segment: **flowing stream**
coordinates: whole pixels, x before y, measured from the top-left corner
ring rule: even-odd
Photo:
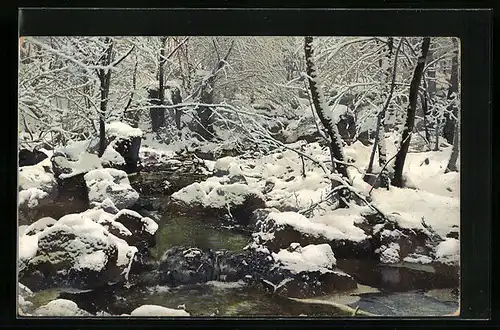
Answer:
[[[332,301],[378,315],[391,316],[434,316],[454,313],[458,308],[458,296],[453,287],[453,283],[434,272],[431,267],[402,265],[394,266],[381,265],[374,261],[346,260],[338,260],[338,267],[356,278],[359,285],[357,290],[312,298],[321,302],[300,302],[265,293],[238,283],[211,282],[170,288],[165,286],[120,288],[77,293],[54,289],[38,292],[31,299],[35,306],[39,306],[59,297],[73,300],[82,308],[92,313],[103,311],[114,315],[128,314],[134,309],[145,304],[159,305],[171,308],[184,307],[193,316],[349,316],[346,312],[325,303]],[[250,235],[231,228],[222,228],[216,225],[214,219],[153,213],[159,225],[156,248],[151,249],[152,256],[158,260],[167,248],[181,245],[215,249],[242,250],[250,240]]]

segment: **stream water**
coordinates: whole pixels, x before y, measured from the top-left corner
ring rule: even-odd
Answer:
[[[159,305],[171,308],[177,308],[182,305],[193,316],[346,316],[346,313],[330,305],[299,302],[261,292],[239,283],[215,282],[171,288],[163,286],[149,287],[111,288],[106,291],[79,293],[63,292],[56,290],[48,290],[37,293],[31,299],[36,307],[58,297],[74,300],[82,308],[92,313],[103,311],[115,315],[128,314],[134,309],[145,304]],[[376,261],[338,260],[338,267],[356,278],[360,287],[354,291],[313,298],[325,301],[331,301],[343,304],[375,314],[387,316],[433,316],[450,314],[458,310],[458,295],[453,283],[437,274],[429,267],[408,267],[404,265],[395,266],[379,265]],[[250,235],[227,228],[222,228],[212,219],[152,213],[158,222],[157,245],[151,251],[155,259],[159,259],[165,250],[170,247],[182,245],[216,249],[240,250],[250,242]]]

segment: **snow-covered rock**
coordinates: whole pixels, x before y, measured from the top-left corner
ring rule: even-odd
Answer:
[[[186,316],[190,316],[190,314],[184,310],[180,309],[174,309],[156,305],[142,305],[132,311],[130,315],[135,317],[146,316],[144,317],[159,316],[169,316],[173,317]]]
[[[19,238],[19,259],[24,261],[26,266],[21,270],[20,277],[23,282],[33,288],[40,288],[59,285],[85,289],[100,287],[111,281],[112,282],[123,280],[127,273],[137,248],[129,246],[126,242],[109,233],[104,227],[84,214],[70,214],[63,217],[51,226],[33,235],[24,235]]]
[[[302,247],[297,243],[292,243],[288,249],[284,249],[272,254],[275,260],[280,263],[282,268],[288,269],[294,273],[299,273],[305,271],[316,271],[325,272],[332,269],[336,264],[336,259],[332,250],[328,244],[314,245],[310,245]]]
[[[213,214],[218,213],[222,215],[230,214],[235,220],[243,224],[247,224],[252,213],[256,209],[264,207],[264,197],[261,192],[256,189],[251,188],[245,184],[237,183],[220,185],[220,181],[214,180],[208,180],[201,183],[194,183],[178,191],[171,196],[172,205],[183,212],[195,211],[203,213],[205,212]]]
[[[35,189],[46,193],[50,195],[54,193],[57,188],[57,183],[53,174],[51,170],[51,164],[49,159],[46,159],[41,162],[35,165],[30,166],[26,166],[19,168],[19,174],[18,178],[19,190],[24,190]]]
[[[113,220],[116,223],[121,224],[130,231],[131,235],[125,235],[124,239],[128,244],[136,246],[139,248],[143,246],[147,247],[150,246],[154,246],[155,242],[155,234],[158,229],[158,224],[153,220],[147,217],[143,217],[138,213],[134,211],[125,209],[118,212],[115,216]]]
[[[20,208],[25,208],[32,209],[36,207],[50,202],[50,198],[48,193],[41,190],[37,188],[27,188],[29,189],[19,191],[18,198]]]
[[[93,316],[90,313],[79,308],[76,303],[70,300],[62,299],[57,299],[52,301],[47,304],[40,307],[34,311],[33,316],[49,316],[68,317],[72,317]]]
[[[143,133],[139,128],[134,128],[127,124],[122,122],[119,122],[115,121],[110,123],[106,125],[106,135],[113,138],[119,138],[126,139],[132,137],[142,137]]]
[[[400,261],[400,246],[396,243],[391,243],[387,246],[384,245],[380,247],[380,262],[384,264],[390,264],[399,263]]]
[[[139,195],[131,186],[127,174],[123,171],[110,168],[89,171],[84,177],[89,193],[89,199],[90,203],[101,203],[105,200],[108,199],[113,202],[116,208],[121,209],[130,207],[138,200]]]
[[[364,219],[359,215],[359,210],[355,211],[348,209],[339,209],[332,212],[312,218],[308,218],[296,212],[271,212],[262,220],[256,222],[257,232],[253,234],[254,240],[257,245],[264,245],[272,251],[276,252],[280,250],[285,249],[292,243],[298,243],[303,246],[314,244],[327,244],[331,246],[336,255],[342,258],[354,258],[371,255],[370,237],[361,229],[354,225]]]
[[[23,233],[25,235],[33,235],[37,234],[41,232],[47,228],[52,226],[53,225],[57,222],[56,220],[50,217],[43,217],[38,220],[32,224],[26,227],[26,228]]]
[[[301,247],[299,243],[292,243],[287,249],[283,249],[276,253],[272,253],[275,264],[271,271],[263,281],[266,287],[272,291],[291,297],[302,298],[331,293],[331,292],[352,289],[358,286],[352,277],[342,271],[335,268],[336,262],[335,256],[329,244],[311,245]]]
[[[128,173],[134,173],[137,171],[137,167],[139,160],[139,152],[141,144],[141,137],[143,136],[143,132],[138,128],[134,128],[125,123],[119,122],[112,122],[107,125],[106,132],[106,136],[109,143],[101,159],[104,166],[109,166],[124,170]]]
[[[452,238],[448,238],[440,243],[436,248],[435,255],[437,263],[438,262],[446,265],[455,266],[459,264],[460,254],[460,244],[459,240]]]

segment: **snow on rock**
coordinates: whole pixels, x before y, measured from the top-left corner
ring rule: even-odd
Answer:
[[[117,208],[120,209],[126,208],[131,206],[139,199],[139,195],[131,186],[127,174],[123,171],[110,168],[100,169],[93,170],[85,174],[84,178],[89,191],[89,201],[92,203],[101,203],[106,199],[110,199]]]
[[[76,161],[71,161],[69,160],[66,162],[63,161],[63,168],[67,168],[64,172],[59,175],[59,178],[64,179],[68,178],[91,171],[96,169],[100,169],[102,167],[101,162],[98,156],[94,154],[83,152]]]
[[[116,151],[114,147],[114,143],[110,143],[106,149],[105,150],[101,158],[101,162],[103,166],[109,166],[124,165],[126,164],[125,160],[122,155]]]
[[[18,199],[20,207],[34,208],[38,206],[42,203],[49,198],[49,194],[37,188],[29,188],[25,190],[21,190],[18,195]]]
[[[87,154],[92,152],[93,150],[99,143],[98,139],[89,139],[87,140],[77,141],[73,141],[69,142],[66,146],[54,150],[54,155],[58,153],[62,153],[66,156],[68,160],[75,161],[79,159],[83,154]]]
[[[130,315],[135,317],[140,316],[170,316],[174,317],[183,316],[190,316],[190,314],[184,310],[178,309],[174,309],[156,305],[142,305],[132,311]]]
[[[403,261],[410,263],[421,264],[429,264],[432,262],[432,258],[428,256],[419,254],[413,253],[404,258]]]
[[[336,264],[336,259],[332,250],[328,244],[314,245],[310,245],[302,247],[297,243],[292,243],[288,249],[283,249],[278,252],[272,254],[273,258],[280,264],[280,267],[288,269],[293,273],[320,271],[324,273],[333,268]]]
[[[26,298],[20,295],[18,295],[18,309],[19,307],[18,314],[20,315],[24,315],[28,316],[32,314],[28,313],[28,311],[33,307],[33,303],[30,301],[26,300]]]
[[[26,267],[20,276],[23,281],[31,287],[38,287],[47,285],[62,285],[67,284],[79,288],[90,288],[102,286],[105,282],[117,280],[122,270],[115,265],[118,253],[117,245],[106,229],[83,214],[70,214],[63,217],[53,225],[34,235],[25,235],[21,237],[19,246],[20,254],[20,260],[27,259]],[[43,280],[41,281],[37,273],[43,268]]]
[[[125,241],[132,245],[138,246],[143,245],[150,246],[154,245],[155,239],[155,234],[158,229],[158,224],[153,220],[147,217],[143,217],[138,213],[134,211],[125,209],[120,211],[114,216],[113,221],[117,223],[123,224],[132,234],[124,237]]]
[[[287,225],[297,230],[302,233],[317,237],[323,237],[329,240],[346,240],[361,241],[367,239],[367,235],[359,228],[352,226],[354,219],[350,218],[350,216],[344,216],[338,215],[333,212],[329,214],[317,217],[318,218],[309,219],[302,215],[294,212],[283,212],[279,213],[273,212],[268,215],[268,220],[273,221],[279,226],[283,226]],[[348,225],[350,222],[351,226]]]
[[[37,253],[38,249],[38,235],[23,235],[19,237],[18,244],[18,257],[20,262],[25,262],[29,260],[34,257]]]
[[[390,264],[399,263],[400,261],[400,248],[399,244],[391,242],[388,246],[384,245],[380,247],[380,262],[384,264]]]
[[[251,189],[248,185],[238,183],[223,185],[216,187],[210,191],[204,201],[204,206],[219,209],[229,206],[231,207],[241,205],[251,196],[254,196],[258,198],[264,199],[262,195],[259,191]]]
[[[228,174],[229,172],[229,168],[234,164],[238,164],[238,159],[234,157],[229,156],[217,159],[214,165],[213,169],[214,173],[219,174]]]
[[[171,196],[172,205],[175,205],[185,211],[191,211],[195,208],[202,212],[207,211],[218,211],[226,214],[229,212],[235,217],[237,221],[246,221],[254,210],[260,208],[264,207],[264,196],[260,191],[245,184],[239,183],[221,184],[221,178],[211,177],[205,181],[198,183],[194,183],[178,191]]]
[[[171,195],[172,200],[178,201],[187,205],[194,205],[201,206],[206,198],[207,194],[200,183],[194,183],[178,191]]]
[[[18,291],[19,295],[25,298],[33,296],[33,292],[26,286],[21,283],[18,283]]]
[[[125,139],[133,137],[142,137],[143,133],[139,128],[134,128],[125,123],[116,121],[110,123],[106,125],[106,134],[108,137],[112,137],[121,138]]]
[[[18,184],[20,190],[26,190],[32,188],[34,188],[50,194],[56,189],[57,185],[55,178],[50,169],[51,167],[50,159],[46,159],[36,165],[20,167],[19,169]]]
[[[440,243],[436,248],[435,255],[436,261],[446,265],[455,266],[459,264],[460,254],[460,244],[459,240],[452,238],[448,238]]]
[[[47,304],[40,307],[34,311],[33,316],[58,316],[63,317],[86,316],[93,316],[90,313],[79,308],[76,303],[70,300],[62,299],[57,299],[52,301]]]
[[[78,270],[87,269],[98,272],[103,270],[106,265],[108,261],[108,257],[104,251],[100,250],[89,254],[83,255],[79,257],[76,263],[73,267]]]
[[[37,234],[41,232],[47,228],[53,225],[57,222],[56,220],[50,217],[43,217],[38,220],[32,224],[26,227],[24,231],[24,235],[33,235]]]

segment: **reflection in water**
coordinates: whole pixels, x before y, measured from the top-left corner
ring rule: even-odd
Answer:
[[[400,268],[390,268],[389,267],[381,269],[382,281],[382,283],[392,285],[396,285],[400,283],[401,282],[400,273]]]
[[[151,249],[152,254],[156,259],[160,258],[167,249],[176,246],[188,246],[197,247],[202,249],[209,248],[217,250],[224,249],[235,251],[241,250],[250,242],[250,236],[242,234],[229,229],[221,228],[216,225],[217,219],[188,217],[181,215],[174,215],[168,214],[161,217],[158,222],[160,228],[157,233],[155,248]]]

